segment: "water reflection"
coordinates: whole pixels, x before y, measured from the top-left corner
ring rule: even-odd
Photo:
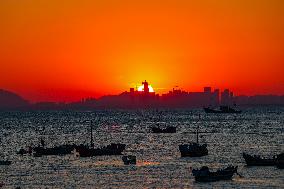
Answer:
[[[283,171],[272,167],[257,167],[249,168],[245,166],[241,155],[242,151],[265,155],[276,154],[284,150],[283,122],[284,123],[283,109],[278,108],[271,112],[263,110],[253,109],[239,115],[207,115],[198,111],[189,111],[183,110],[162,112],[162,116],[156,115],[152,112],[126,111],[86,112],[24,112],[0,113],[0,120],[1,128],[0,132],[1,144],[0,149],[3,155],[14,162],[9,166],[0,167],[0,181],[4,183],[6,188],[14,188],[18,186],[22,188],[120,188],[158,188],[273,188],[284,188],[283,182],[284,178]],[[72,155],[62,156],[53,156],[37,158],[29,156],[18,156],[15,152],[21,148],[24,148],[32,143],[38,144],[40,136],[44,138],[48,146],[70,143],[80,144],[89,142],[89,132],[90,128],[86,121],[92,120],[94,124],[94,139],[96,147],[104,146],[110,143],[126,143],[127,147],[124,153],[137,156],[138,162],[136,166],[124,166],[120,156],[107,157],[77,158]],[[238,165],[238,170],[245,178],[234,177],[233,181],[213,183],[215,185],[195,183],[190,171],[189,167],[197,168],[206,165],[213,169],[219,169],[230,164]],[[179,144],[195,141],[195,130],[198,123],[202,134],[201,142],[208,143],[209,156],[200,158],[181,158],[178,148]],[[177,134],[158,134],[149,133],[149,128],[157,123],[157,119],[163,124],[177,127]],[[202,116],[201,122],[197,122],[200,112]]]

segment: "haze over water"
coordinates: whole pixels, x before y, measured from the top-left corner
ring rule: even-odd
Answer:
[[[66,111],[40,112],[0,112],[0,123],[1,153],[10,160],[12,160],[12,166],[1,166],[0,173],[0,181],[6,184],[3,188],[14,188],[18,186],[22,188],[208,188],[212,187],[219,188],[284,188],[284,176],[283,171],[274,167],[246,167],[241,155],[242,151],[254,154],[267,155],[276,155],[284,150],[284,138],[283,131],[284,117],[283,108],[271,107],[267,108],[254,108],[245,110],[242,114],[234,115],[209,115],[200,110],[141,111],[104,111],[72,112]],[[47,146],[51,146],[70,143],[90,143],[90,120],[94,126],[94,136],[95,146],[103,146],[113,142],[118,142],[127,144],[125,154],[137,155],[138,162],[137,166],[124,166],[120,156],[106,156],[87,158],[77,158],[72,155],[60,156],[37,157],[16,155],[16,151],[21,148],[25,148],[31,144],[38,145],[40,137],[44,139]],[[234,176],[232,181],[224,181],[207,184],[196,183],[188,167],[199,168],[204,165],[216,170],[230,164],[239,166],[238,171],[243,177]],[[199,125],[201,134],[200,142],[208,144],[209,155],[199,158],[181,158],[178,149],[178,145],[196,140],[195,133],[197,125]],[[155,134],[151,133],[150,127],[158,124],[162,126],[177,126],[177,133],[171,134]],[[201,113],[201,120],[197,117]]]

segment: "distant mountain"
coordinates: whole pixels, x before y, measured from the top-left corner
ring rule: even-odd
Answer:
[[[30,104],[29,103],[28,101],[24,99],[20,96],[12,92],[1,89],[0,90],[0,108],[1,110],[16,109],[24,107],[26,107]]]

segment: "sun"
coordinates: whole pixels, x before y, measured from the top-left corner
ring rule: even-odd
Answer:
[[[144,92],[144,86],[142,85],[138,87],[138,91],[142,92],[143,90]],[[147,86],[149,87],[149,92],[154,92],[154,90],[152,86],[151,85]]]

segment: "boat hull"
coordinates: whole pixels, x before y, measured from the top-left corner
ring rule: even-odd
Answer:
[[[62,156],[63,155],[71,154],[74,149],[77,146],[75,145],[63,145],[61,146],[50,148],[36,147],[33,149],[34,153],[34,157],[39,157],[43,156],[56,155]]]
[[[214,182],[224,180],[231,180],[234,174],[237,173],[237,167],[233,167],[231,166],[221,170],[219,170],[215,172],[210,172],[208,168],[206,167],[204,167],[199,170],[193,170],[192,172],[196,182]]]
[[[275,158],[269,159],[259,158],[261,157],[256,156],[252,156],[248,154],[244,153],[243,154],[243,158],[244,158],[247,165],[248,166],[272,166],[276,165],[276,160]]]
[[[152,132],[155,133],[176,133],[176,127],[170,127],[163,129],[158,128],[156,127],[152,127]]]
[[[112,144],[102,148],[98,148],[94,149],[83,146],[76,147],[76,151],[80,154],[80,157],[84,157],[101,156],[119,155],[122,155],[122,153],[125,149],[126,144]]]
[[[231,108],[224,109],[218,110],[210,108],[204,108],[205,113],[218,113],[216,114],[220,113],[224,114],[229,113],[238,113],[236,114],[243,112],[239,110],[235,110]]]
[[[201,145],[194,143],[195,144],[186,145],[188,144],[183,145],[179,145],[179,150],[181,154],[181,157],[200,157],[208,155],[208,151],[207,146],[206,144]]]
[[[232,178],[234,174],[235,173],[229,173],[229,174],[217,176],[196,176],[195,179],[196,182],[214,182],[224,180],[232,180]]]
[[[85,157],[100,156],[105,156],[118,155],[122,155],[122,151],[124,150],[107,150],[93,149],[90,149],[86,150],[78,150],[78,151],[80,155],[80,157]]]

